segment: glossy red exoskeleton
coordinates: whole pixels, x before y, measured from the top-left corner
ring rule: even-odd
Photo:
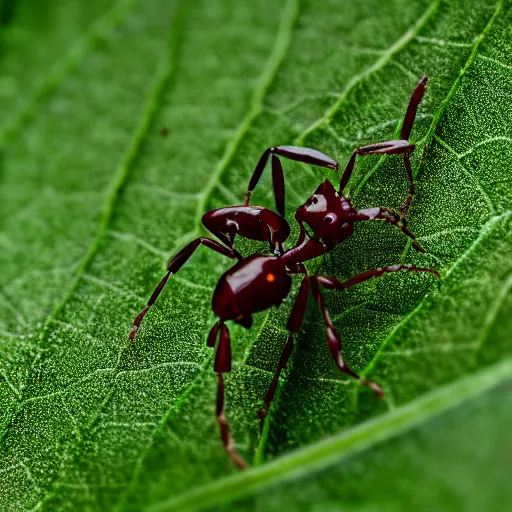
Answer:
[[[245,469],[246,463],[235,449],[224,410],[224,386],[223,373],[231,372],[231,357],[230,336],[226,321],[233,321],[247,328],[251,327],[253,314],[273,306],[279,306],[291,291],[293,274],[304,275],[287,324],[289,334],[276,371],[265,398],[262,416],[266,414],[275,394],[281,372],[285,367],[292,352],[294,334],[299,332],[306,312],[309,290],[318,305],[324,319],[328,349],[337,367],[343,372],[357,379],[381,397],[383,393],[378,385],[360,376],[344,362],[341,339],[324,304],[321,288],[341,290],[383,274],[402,270],[430,273],[440,277],[435,270],[400,264],[367,271],[342,282],[335,278],[308,274],[304,262],[327,253],[353,233],[355,223],[360,221],[383,220],[400,228],[413,242],[413,246],[419,251],[423,251],[405,222],[415,189],[410,159],[414,146],[408,141],[418,106],[424,94],[427,77],[423,77],[413,92],[403,122],[400,139],[381,142],[357,148],[353,153],[343,173],[337,191],[328,179],[320,184],[314,193],[294,214],[300,228],[299,238],[292,248],[285,250],[282,245],[290,236],[290,227],[285,218],[285,192],[283,172],[279,156],[302,162],[337,170],[339,165],[328,156],[316,150],[301,147],[281,146],[268,148],[259,160],[250,180],[244,205],[224,207],[207,212],[202,218],[203,225],[221,241],[200,237],[191,242],[170,260],[165,275],[152,294],[146,306],[135,319],[130,335],[130,340],[134,340],[142,320],[161,292],[170,275],[177,273],[198,247],[203,245],[237,261],[219,280],[212,299],[213,311],[219,319],[212,327],[207,339],[207,346],[216,348],[214,367],[218,380],[217,403],[217,418],[224,447],[236,465]],[[383,206],[358,210],[343,193],[352,173],[357,155],[370,154],[402,154],[409,181],[409,192],[399,213]],[[270,156],[277,213],[263,207],[249,205],[251,194],[263,172]],[[253,254],[244,258],[233,246],[236,235],[269,243],[271,255]]]

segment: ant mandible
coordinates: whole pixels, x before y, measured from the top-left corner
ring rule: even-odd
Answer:
[[[335,278],[308,274],[304,262],[327,253],[354,233],[354,223],[361,221],[383,220],[397,226],[411,239],[416,250],[425,252],[405,223],[415,188],[409,155],[416,147],[408,141],[418,106],[424,94],[427,77],[422,77],[412,94],[404,119],[399,140],[391,140],[357,148],[353,153],[341,177],[338,190],[327,180],[320,184],[314,193],[294,214],[300,228],[299,238],[293,248],[284,251],[283,244],[290,236],[290,227],[285,218],[285,192],[283,170],[278,156],[297,161],[337,170],[338,163],[319,151],[302,147],[282,146],[268,148],[258,162],[250,180],[244,205],[220,208],[204,213],[202,223],[221,242],[201,236],[190,243],[169,261],[166,273],[152,294],[146,306],[135,318],[129,339],[134,340],[142,320],[159,295],[171,274],[176,274],[201,244],[237,261],[219,280],[212,299],[212,310],[219,319],[213,326],[207,338],[207,347],[216,347],[214,367],[218,379],[216,413],[223,445],[234,463],[240,468],[247,468],[246,462],[236,451],[224,410],[224,386],[223,373],[231,371],[230,334],[225,322],[231,320],[249,329],[252,324],[252,314],[281,304],[291,290],[293,274],[304,275],[287,323],[289,335],[260,413],[264,418],[274,397],[281,372],[285,367],[292,352],[294,335],[300,331],[306,311],[309,290],[319,307],[325,324],[328,349],[337,367],[343,372],[359,380],[361,384],[370,387],[380,398],[384,394],[377,384],[361,377],[346,364],[343,358],[341,341],[324,303],[320,288],[341,290],[386,273],[399,271],[426,272],[439,276],[436,270],[400,264],[367,271],[342,282]],[[356,210],[349,198],[341,195],[352,174],[357,155],[402,154],[409,182],[409,192],[399,213],[385,207],[378,207]],[[277,213],[263,207],[249,205],[251,194],[262,174],[271,155],[272,177]],[[235,235],[269,243],[271,255],[253,254],[244,258],[233,246]],[[312,230],[312,235],[306,230],[305,223]]]

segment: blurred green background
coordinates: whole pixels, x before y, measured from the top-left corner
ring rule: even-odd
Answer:
[[[510,499],[512,339],[512,122],[511,1],[449,0],[322,0],[118,0],[2,0],[0,14],[0,510],[239,510],[244,511],[509,510]],[[418,255],[394,226],[368,223],[328,257],[311,263],[310,270],[344,279],[361,271],[401,262],[437,268],[442,279],[397,272],[345,291],[326,293],[326,302],[345,343],[346,362],[384,387],[385,401],[337,372],[326,349],[322,319],[312,303],[275,402],[263,426],[256,416],[285,342],[292,297],[279,309],[256,315],[253,329],[231,328],[235,365],[227,379],[227,412],[238,449],[254,467],[243,474],[233,468],[219,441],[214,409],[215,379],[205,337],[214,320],[210,308],[211,292],[230,263],[202,248],[174,278],[144,322],[136,344],[127,344],[128,328],[163,273],[168,257],[202,232],[201,214],[211,208],[240,202],[257,159],[269,145],[294,144],[318,148],[344,165],[356,146],[396,137],[412,90],[423,73],[431,78],[411,139],[418,145],[413,160],[418,187],[408,222],[428,253]],[[358,207],[401,205],[408,188],[401,157],[360,159],[347,191]],[[324,178],[336,179],[335,173],[285,161],[288,219]],[[273,207],[269,175],[253,195],[254,202]],[[239,240],[236,247],[245,254],[265,248]]]

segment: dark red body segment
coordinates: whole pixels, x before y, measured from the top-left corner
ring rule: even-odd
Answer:
[[[224,207],[209,211],[203,215],[202,220],[203,225],[213,234],[217,236],[228,245],[232,245],[237,234],[243,237],[254,240],[270,242],[273,250],[277,247],[278,251],[282,246],[282,243],[287,239],[290,233],[290,228],[287,222],[284,218],[267,208],[254,206],[241,206]]]
[[[302,274],[303,278],[287,323],[288,337],[259,415],[264,417],[274,397],[282,370],[286,367],[294,346],[294,334],[300,331],[308,304],[310,292],[323,316],[328,351],[338,369],[373,390],[381,398],[384,393],[377,384],[361,376],[346,363],[343,357],[341,338],[324,303],[321,289],[342,290],[390,272],[406,271],[428,273],[439,277],[439,273],[431,269],[400,264],[366,271],[342,282],[335,278],[318,275],[308,275],[304,262],[325,254],[352,235],[357,222],[382,220],[396,226],[413,241],[413,247],[421,252],[425,252],[406,225],[406,218],[415,190],[410,154],[416,147],[408,141],[412,129],[418,106],[424,94],[427,78],[423,77],[412,94],[402,126],[401,139],[384,141],[355,149],[340,179],[338,190],[327,180],[320,184],[310,198],[296,210],[295,217],[300,229],[299,238],[293,247],[286,250],[282,246],[290,234],[290,228],[285,218],[285,183],[280,157],[337,170],[339,165],[330,157],[314,149],[291,146],[270,147],[263,153],[250,179],[244,205],[219,208],[205,213],[202,219],[204,225],[219,241],[204,237],[193,240],[173,257],[168,265],[167,272],[153,292],[146,306],[135,318],[130,336],[133,341],[145,315],[156,300],[171,275],[177,273],[198,247],[202,245],[238,262],[220,277],[212,298],[212,310],[219,320],[213,325],[206,341],[208,347],[216,347],[214,366],[218,381],[216,414],[223,446],[233,461],[240,468],[248,467],[245,460],[239,455],[234,445],[225,413],[223,373],[232,371],[230,332],[225,322],[233,321],[247,328],[251,327],[253,314],[281,304],[290,293],[293,275]],[[409,192],[399,212],[381,206],[357,210],[343,192],[350,179],[357,157],[370,154],[402,155],[409,184]],[[263,207],[249,205],[251,194],[262,174],[271,155],[272,180],[277,213]],[[244,258],[233,246],[236,235],[250,239],[269,243],[272,255],[252,254]]]
[[[299,224],[307,223],[316,236],[324,242],[329,248],[346,239],[353,233],[354,229],[352,217],[357,211],[352,206],[349,200],[338,194],[330,181],[326,180],[318,187],[313,195],[308,199],[306,203],[297,209],[295,217]]]
[[[286,266],[282,259],[274,256],[268,256],[252,255],[236,264],[220,278],[212,298],[212,310],[222,321],[231,320],[236,320],[241,317],[245,317],[273,306],[279,306],[291,289],[292,281],[286,270]]]

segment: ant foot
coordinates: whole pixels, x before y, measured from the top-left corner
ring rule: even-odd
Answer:
[[[380,387],[375,383],[372,381],[365,379],[361,379],[361,384],[369,387],[376,393],[379,398],[383,398],[384,397],[384,393]]]
[[[415,239],[412,244],[413,248],[417,251],[421,253],[426,253],[426,251]]]
[[[261,419],[259,420],[263,420],[266,418],[268,411],[269,410],[265,407],[257,411],[257,416]]]

